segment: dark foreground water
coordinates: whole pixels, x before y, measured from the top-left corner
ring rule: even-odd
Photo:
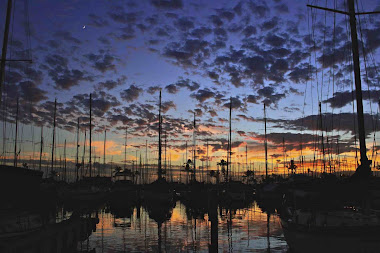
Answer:
[[[209,248],[217,247],[219,252],[287,252],[287,246],[279,219],[276,215],[268,215],[262,212],[255,202],[247,208],[234,210],[217,208],[217,222],[212,222],[207,212],[191,210],[179,201],[173,207],[165,210],[158,210],[159,215],[143,207],[136,207],[116,208],[105,206],[99,209],[97,213],[91,214],[100,218],[95,230],[85,241],[79,242],[77,248],[78,252],[209,252]]]

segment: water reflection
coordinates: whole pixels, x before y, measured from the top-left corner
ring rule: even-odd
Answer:
[[[99,221],[94,231],[85,242],[78,244],[78,251],[88,253],[90,249],[97,252],[216,252],[285,252],[287,248],[278,216],[263,213],[256,203],[244,208],[237,209],[220,208],[210,200],[209,208],[202,209],[190,206],[178,201],[168,205],[151,205],[128,207],[128,203],[123,207],[110,205],[99,209],[98,214]]]

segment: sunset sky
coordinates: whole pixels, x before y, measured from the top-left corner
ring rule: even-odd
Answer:
[[[40,132],[43,124],[44,148],[44,159],[50,160],[54,99],[58,100],[57,115],[57,144],[56,157],[63,156],[63,142],[67,140],[67,159],[74,160],[76,152],[76,121],[80,116],[81,128],[79,157],[82,157],[85,127],[88,135],[89,93],[93,93],[93,143],[95,156],[103,157],[104,130],[107,130],[106,160],[123,164],[124,154],[125,128],[128,128],[128,161],[135,159],[136,151],[145,158],[145,142],[148,141],[148,156],[152,164],[157,162],[158,126],[158,90],[162,89],[164,132],[167,136],[168,150],[174,165],[182,164],[187,140],[189,157],[193,138],[193,112],[196,112],[198,159],[205,160],[207,139],[211,166],[225,157],[227,145],[229,102],[232,97],[232,163],[245,162],[245,149],[248,144],[248,160],[264,169],[264,138],[263,103],[267,106],[267,124],[269,163],[282,163],[284,138],[287,158],[299,161],[301,143],[306,161],[321,158],[321,152],[314,152],[315,140],[321,142],[317,103],[321,102],[324,142],[326,153],[334,158],[353,160],[355,153],[355,116],[353,112],[351,48],[348,22],[345,16],[307,8],[307,4],[317,5],[342,10],[347,10],[344,1],[299,1],[271,0],[267,1],[189,0],[100,1],[88,0],[73,0],[57,1],[35,0],[30,1],[15,1],[7,59],[32,59],[33,63],[15,62],[7,64],[1,119],[8,118],[1,125],[2,140],[6,136],[5,145],[1,144],[2,154],[13,159],[16,103],[16,97],[20,96],[18,148],[23,159],[39,158]],[[378,70],[380,39],[380,15],[363,16],[358,20],[361,60],[368,155],[372,160],[372,147],[376,138],[375,154],[379,144],[379,135],[373,136],[377,129],[380,91]],[[358,0],[359,12],[380,10],[380,1]],[[0,1],[0,34],[3,35],[7,1]]]

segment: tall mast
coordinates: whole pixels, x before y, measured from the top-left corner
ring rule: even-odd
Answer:
[[[164,147],[164,157],[165,155],[164,162],[164,166],[166,173],[167,171],[167,133],[165,130],[165,134]]]
[[[141,150],[140,152],[140,160],[139,167],[140,179],[140,183],[141,185],[143,180],[142,165],[142,159]]]
[[[323,159],[323,172],[326,172],[326,168],[325,153],[324,143],[323,126],[322,117],[321,106],[321,102],[319,102],[319,106],[320,122],[321,138],[322,151]]]
[[[42,160],[43,144],[43,124],[41,127],[41,134],[40,145],[40,149],[39,164],[39,171],[43,170],[42,169]]]
[[[246,145],[246,171],[248,171],[248,145]]]
[[[210,175],[208,174],[209,172],[209,146],[208,141],[209,141],[207,138],[206,144],[206,148],[207,162],[206,166],[207,170],[207,175]]]
[[[67,176],[66,163],[66,140],[65,138],[64,145],[64,178],[65,182],[67,180]]]
[[[82,163],[82,167],[81,176],[83,179],[83,172],[85,165],[85,156],[86,146],[87,132],[85,128],[85,134],[83,148],[83,152]]]
[[[162,169],[161,165],[162,155],[162,149],[161,134],[162,128],[161,123],[162,125],[161,110],[161,88],[160,91],[160,95],[158,109],[158,174],[158,179],[161,179],[162,177]]]
[[[227,165],[226,176],[226,180],[229,181],[229,175],[230,163],[232,166],[231,157],[231,145],[232,147],[231,138],[231,127],[232,109],[232,98],[230,97],[229,115],[229,130],[227,152]]]
[[[232,97],[230,97],[230,102],[229,119],[229,138],[230,142],[229,149],[229,160],[231,165],[230,168],[232,171]],[[229,180],[228,176],[228,172],[227,175],[228,180]]]
[[[2,53],[0,65],[0,104],[2,101],[2,92],[5,80],[5,75],[6,59],[8,40],[9,30],[11,18],[12,0],[8,0],[5,27],[3,41]]]
[[[80,180],[79,179],[79,156],[78,158],[79,154],[79,133],[80,123],[80,119],[78,116],[77,123],[77,134],[76,151],[76,181]]]
[[[266,117],[266,106],[264,102],[264,115],[265,131],[265,138],[264,142],[265,150],[265,164],[266,180],[268,177],[268,163],[267,158],[268,154],[267,149],[267,134]]]
[[[361,164],[356,170],[355,175],[362,177],[368,177],[371,172],[370,164],[372,162],[368,160],[366,152],[366,146],[365,133],[364,120],[363,105],[362,92],[360,72],[360,68],[359,49],[357,36],[356,19],[356,15],[367,14],[379,14],[379,11],[358,13],[355,12],[355,0],[347,0],[348,8],[348,12],[342,11],[326,8],[316,6],[308,5],[310,7],[343,14],[348,15],[349,17],[351,33],[353,63],[355,80],[355,89],[357,105],[357,116],[360,148]]]
[[[138,151],[136,148],[135,155],[136,153],[135,158],[135,164],[134,171],[136,172],[137,171],[138,163]],[[137,180],[136,181],[137,183]]]
[[[17,155],[18,157],[17,150],[17,143],[18,127],[18,122],[19,106],[19,99],[17,96],[17,103],[15,119],[15,136],[14,153],[14,167],[17,167]]]
[[[128,128],[126,127],[125,135],[125,139],[124,152],[124,171],[126,168],[127,152],[127,142],[128,132]]]
[[[162,177],[162,169],[161,165],[162,155],[162,151],[161,134],[161,127],[162,129],[161,123],[162,119],[161,118],[161,90],[160,88],[159,101],[159,117],[158,115],[159,125],[158,131],[159,137],[159,149],[158,166],[158,179],[161,179]]]
[[[146,139],[145,152],[145,167],[144,165],[145,169],[144,170],[145,174],[144,178],[146,179],[147,175],[148,162],[147,153],[148,155],[147,145],[147,141]],[[145,179],[143,183],[146,183],[146,181]]]
[[[195,112],[194,110],[194,114],[193,131],[193,173],[194,181],[196,181],[196,123]]]
[[[106,170],[106,133],[107,133],[105,128],[104,135],[104,144],[103,159],[103,174]]]
[[[92,95],[90,92],[89,110],[90,108],[90,118],[89,137],[89,173],[90,175],[88,176],[92,177],[92,155],[91,157],[92,149],[91,151],[92,147]]]
[[[361,171],[357,170],[360,174],[365,175],[369,175],[370,171],[371,171],[370,166],[370,162],[367,157],[366,152],[366,144],[365,135],[364,118],[363,107],[361,82],[360,71],[359,52],[357,35],[355,11],[355,5],[354,0],[348,0],[348,4],[349,12],[351,33],[352,47],[353,60],[354,66],[355,84],[357,105],[357,110],[359,137],[360,146],[361,164]]]
[[[52,146],[52,152],[51,167],[51,171],[53,171],[54,167],[54,156],[55,140],[55,136],[56,120],[56,113],[57,99],[55,99],[54,106],[53,123],[53,129]]]

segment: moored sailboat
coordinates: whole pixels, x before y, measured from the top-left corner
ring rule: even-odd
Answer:
[[[357,118],[360,146],[360,164],[351,178],[347,180],[320,180],[305,187],[295,187],[286,200],[281,217],[281,221],[285,236],[289,246],[295,252],[377,252],[380,244],[377,233],[380,229],[380,213],[370,208],[372,191],[371,162],[367,157],[364,115],[360,72],[359,53],[356,26],[356,16],[354,0],[347,0],[348,12],[308,5],[310,7],[344,14],[349,16],[351,32],[353,62],[354,67],[357,109]],[[299,191],[303,189],[303,194]]]

